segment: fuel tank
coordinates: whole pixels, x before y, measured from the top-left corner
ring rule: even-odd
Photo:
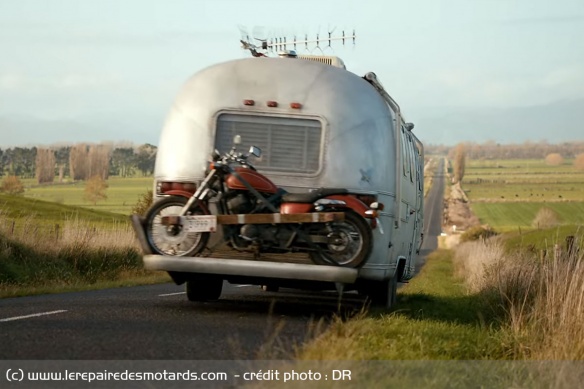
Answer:
[[[260,173],[249,168],[237,167],[234,169],[241,178],[249,183],[253,188],[262,193],[275,194],[278,189],[272,181]],[[232,174],[227,177],[225,181],[228,188],[234,190],[247,190],[246,186],[233,174]]]

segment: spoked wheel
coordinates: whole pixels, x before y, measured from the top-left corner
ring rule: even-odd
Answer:
[[[182,256],[194,256],[205,248],[209,239],[210,232],[188,232],[179,224],[165,225],[161,224],[163,216],[169,216],[178,215],[187,202],[187,199],[183,197],[172,196],[156,202],[148,211],[146,215],[146,237],[151,248],[154,253],[163,255]],[[209,213],[196,204],[186,215],[208,214]]]
[[[370,227],[364,218],[352,211],[346,211],[344,221],[340,222],[327,223],[323,229],[317,232],[321,238],[317,244],[321,250],[310,252],[310,257],[314,263],[322,265],[336,265],[346,267],[358,267],[366,260],[372,249],[372,232]]]

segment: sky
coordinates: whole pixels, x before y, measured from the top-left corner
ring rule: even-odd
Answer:
[[[174,98],[184,81],[196,72],[215,63],[250,56],[239,45],[241,27],[256,36],[325,36],[334,29],[333,35],[356,30],[356,45],[335,43],[324,52],[341,57],[349,70],[359,75],[374,71],[392,96],[399,102],[407,120],[416,123],[415,133],[426,143],[454,144],[460,141],[495,141],[504,143],[546,139],[550,142],[584,140],[584,127],[577,127],[584,114],[584,0],[293,0],[99,0],[0,0],[0,148],[26,144],[90,141],[125,141],[157,144],[162,125]],[[560,121],[562,130],[550,131],[550,127]]]

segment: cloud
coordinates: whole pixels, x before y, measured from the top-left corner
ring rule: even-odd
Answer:
[[[51,83],[54,87],[61,89],[93,89],[109,87],[117,83],[116,77],[104,75],[71,74],[66,74],[52,80]]]
[[[23,86],[25,82],[23,76],[18,74],[10,73],[0,74],[0,90],[8,90],[10,91],[19,89]]]
[[[82,89],[86,90],[109,89],[121,83],[121,78],[115,75],[101,74],[83,74],[79,73],[59,74],[51,76],[42,76],[44,77],[12,73],[0,74],[0,91],[27,93],[50,93],[55,91],[74,90]]]
[[[584,80],[584,68],[581,66],[572,65],[574,66],[564,66],[554,69],[547,74],[542,78],[541,84],[546,87],[561,87],[575,84],[576,83],[582,84]]]
[[[545,16],[541,17],[521,18],[513,18],[501,20],[499,23],[503,25],[523,25],[546,24],[554,24],[575,23],[579,23],[584,21],[584,15],[558,15],[556,16]]]

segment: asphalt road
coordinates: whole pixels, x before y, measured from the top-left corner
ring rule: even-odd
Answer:
[[[183,287],[170,284],[4,299],[0,300],[0,359],[85,359],[89,360],[156,359],[222,360],[241,359],[290,359],[296,347],[318,333],[335,314],[349,315],[362,308],[364,301],[355,293],[346,293],[340,302],[335,292],[315,293],[284,289],[277,293],[263,292],[256,286],[241,285],[236,286],[225,283],[221,301],[195,304],[186,300]],[[425,240],[422,249],[422,256],[435,248],[442,214],[443,177],[438,173],[426,201],[425,222]]]
[[[424,216],[424,243],[421,250],[421,256],[423,257],[438,248],[438,237],[442,232],[443,200],[445,180],[444,167],[444,161],[442,158],[434,175],[432,185],[425,199]]]

